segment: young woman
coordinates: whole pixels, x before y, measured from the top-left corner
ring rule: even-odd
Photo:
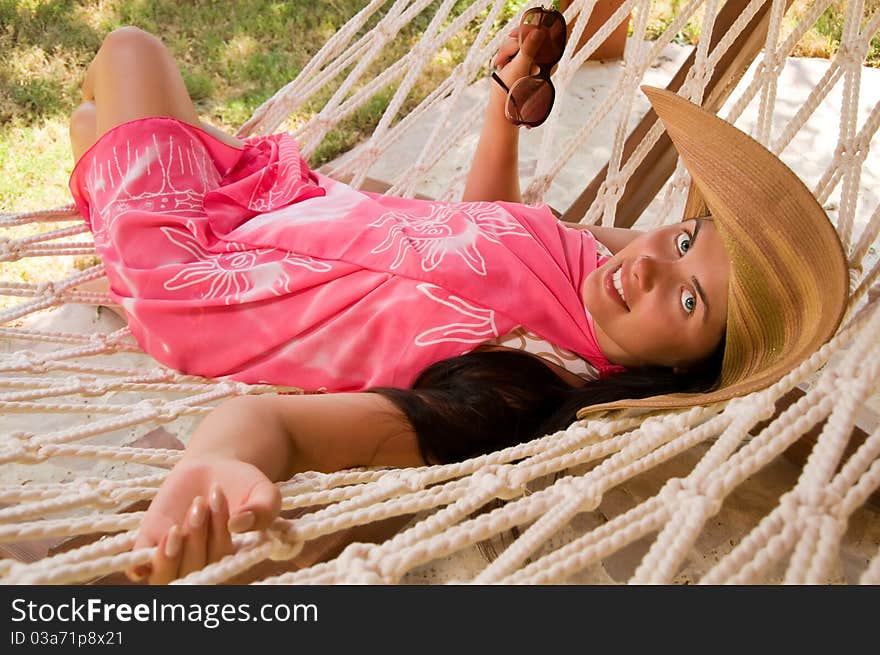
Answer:
[[[106,267],[111,289],[141,346],[158,360],[183,372],[337,393],[240,397],[222,403],[205,418],[154,499],[142,523],[136,547],[157,546],[153,561],[129,575],[162,584],[231,553],[231,533],[265,528],[279,512],[281,499],[274,482],[304,470],[331,471],[360,466],[413,466],[464,459],[568,426],[581,407],[622,400],[690,393],[717,387],[733,395],[794,363],[742,356],[742,343],[778,321],[760,317],[758,332],[740,329],[751,298],[737,296],[740,249],[730,240],[740,215],[754,216],[751,206],[726,216],[739,195],[712,197],[725,224],[704,216],[648,232],[593,227],[576,229],[558,224],[547,208],[521,206],[517,170],[517,127],[506,118],[507,90],[531,72],[550,31],[523,24],[496,57],[497,73],[462,204],[389,198],[361,192],[309,170],[288,134],[241,140],[201,123],[172,58],[157,38],[133,27],[110,33],[86,73],[83,102],[71,118],[71,138],[76,164],[70,186]],[[776,246],[771,238],[748,256],[755,261],[773,260]],[[831,317],[805,347],[828,338],[838,324]],[[814,211],[803,212],[807,192],[788,213],[820,223]],[[838,322],[846,287],[830,311]],[[596,238],[613,254],[598,255]],[[758,352],[776,352],[764,343]]]

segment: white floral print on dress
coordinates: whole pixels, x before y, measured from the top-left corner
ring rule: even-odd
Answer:
[[[485,202],[447,204],[430,204],[430,213],[424,217],[398,211],[388,211],[368,225],[377,228],[389,226],[385,240],[371,251],[374,255],[397,248],[395,258],[390,267],[393,271],[401,265],[409,252],[414,251],[421,257],[421,268],[426,272],[432,271],[439,266],[447,255],[459,256],[475,274],[486,276],[486,262],[477,245],[480,237],[497,244],[501,235],[508,235],[529,237],[529,233],[498,204]]]
[[[124,148],[111,147],[112,157],[97,163],[88,171],[88,184],[91,191],[99,200],[97,216],[93,216],[93,229],[97,246],[109,245],[109,231],[117,219],[131,211],[148,211],[152,213],[197,216],[202,216],[202,201],[207,190],[217,183],[220,177],[204,149],[193,143],[176,144],[172,134],[161,142],[156,134],[152,134],[149,145],[139,147],[126,140]],[[186,175],[189,188],[179,188],[174,184],[175,174]]]
[[[430,299],[457,312],[462,316],[462,320],[438,326],[422,332],[416,336],[414,343],[418,346],[428,346],[436,344],[449,342],[473,344],[480,344],[491,338],[499,336],[495,321],[495,313],[491,310],[473,305],[454,295],[449,294],[447,290],[434,284],[425,283],[417,285],[417,289]]]
[[[162,285],[168,291],[180,290],[185,288],[202,286],[200,297],[205,299],[225,297],[226,305],[238,302],[238,296],[250,290],[252,286],[248,273],[257,261],[257,253],[253,250],[235,251],[219,254],[212,253],[201,246],[189,232],[179,228],[161,227],[161,231],[171,243],[189,252],[195,261],[181,266],[177,273]]]
[[[251,291],[259,293],[266,291],[278,296],[290,293],[291,273],[293,268],[304,268],[316,273],[327,273],[333,268],[330,264],[312,257],[269,248],[255,249],[243,243],[226,242],[226,253],[213,253],[205,249],[190,232],[178,228],[162,227],[162,231],[170,242],[193,255],[195,261],[182,265],[175,275],[162,285],[168,292],[203,285],[208,289],[203,289],[200,297],[207,299],[225,297],[225,305],[235,304],[255,299],[244,297]]]

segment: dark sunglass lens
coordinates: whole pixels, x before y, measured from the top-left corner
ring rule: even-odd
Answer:
[[[549,27],[550,38],[556,45],[559,48],[560,56],[565,46],[567,38],[567,28],[563,19],[559,18]]]
[[[539,25],[542,19],[542,15],[545,13],[543,9],[539,8],[533,8],[526,11],[523,15],[521,22],[522,24],[535,25]]]
[[[565,44],[565,40],[562,41],[561,46],[555,39],[548,37],[544,41],[535,57],[535,64],[539,65],[552,65],[556,63],[561,59]]]
[[[561,58],[567,41],[567,28],[564,19],[558,14],[553,14],[554,19],[548,27],[549,34],[547,40],[554,45],[557,60]]]
[[[551,84],[542,78],[528,77],[520,80],[512,87],[508,97],[507,110],[508,116],[520,122],[531,124],[540,124],[547,118],[552,107],[555,93]]]
[[[565,47],[567,35],[565,23],[560,14],[543,10],[538,7],[525,13],[521,22],[525,25],[529,25],[545,29],[547,33],[544,41],[535,57],[535,63],[540,66],[553,65],[561,59]]]

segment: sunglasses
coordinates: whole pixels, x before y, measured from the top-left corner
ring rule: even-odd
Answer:
[[[559,61],[563,54],[567,39],[567,29],[564,16],[557,10],[538,7],[527,10],[521,20],[518,38],[521,49],[524,40],[533,29],[543,29],[547,32],[533,62],[539,69],[536,74],[520,78],[509,88],[494,71],[491,77],[506,91],[505,117],[514,124],[535,127],[541,125],[549,115],[555,99],[555,89],[550,79],[551,70]]]

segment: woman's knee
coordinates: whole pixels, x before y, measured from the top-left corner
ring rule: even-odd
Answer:
[[[102,134],[112,127],[127,121],[150,116],[169,116],[193,124],[198,124],[198,115],[189,96],[183,79],[171,54],[157,37],[136,27],[123,27],[113,31],[106,36],[86,75],[83,87],[83,95],[86,100],[95,100],[98,107],[98,133]]]
[[[104,39],[98,53],[99,57],[103,53],[112,58],[116,56],[126,56],[130,54],[139,54],[153,52],[166,52],[165,46],[156,36],[140,28],[133,26],[124,26],[111,31]]]
[[[148,32],[133,26],[126,26],[114,30],[105,37],[99,49],[88,68],[82,87],[84,100],[94,100],[95,94],[96,78],[100,76],[111,76],[121,71],[127,74],[135,73],[137,66],[155,66],[167,52],[160,40]]]
[[[95,59],[102,59],[106,62],[113,62],[118,65],[131,65],[132,62],[155,63],[157,59],[170,56],[164,44],[156,37],[138,27],[118,27],[105,37]]]

